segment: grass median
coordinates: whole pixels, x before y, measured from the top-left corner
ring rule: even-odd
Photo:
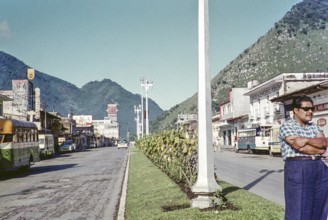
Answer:
[[[139,150],[134,147],[130,149],[130,160],[128,186],[126,209],[125,212],[126,219],[130,220],[143,219],[141,220],[152,219],[171,220],[186,219],[190,220],[195,219],[199,220],[204,219],[220,219],[224,220],[233,219],[253,220],[257,219],[264,220],[284,219],[284,211],[283,207],[279,205],[247,191],[243,189],[234,186],[222,181],[219,183],[223,189],[223,194],[235,208],[234,210],[228,208],[220,211],[214,210],[207,211],[195,208],[190,208],[190,201],[185,193],[181,191],[179,186],[174,182],[164,173],[159,169]]]

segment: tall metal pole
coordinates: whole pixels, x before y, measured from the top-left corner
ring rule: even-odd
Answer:
[[[212,130],[211,107],[211,89],[209,65],[209,61],[208,57],[209,53],[208,8],[208,0],[199,0],[198,11],[198,64],[198,69],[199,73],[198,78],[198,174],[196,183],[192,188],[193,192],[199,196],[192,201],[192,207],[201,208],[206,208],[211,207],[214,205],[209,195],[210,194],[222,189],[215,180],[214,175],[214,164],[212,140]]]
[[[135,119],[136,121],[136,130],[137,138],[139,141],[140,137],[140,117],[139,117],[141,109],[140,110],[141,106],[141,105],[137,106],[134,106],[134,110],[137,115]]]
[[[148,101],[148,91],[152,88],[153,84],[152,82],[148,81],[146,81],[143,85],[145,89],[146,106],[146,115],[145,113],[146,117],[146,135],[149,135],[149,116]]]
[[[141,137],[143,137],[144,125],[144,109],[143,105],[144,107],[143,102],[143,90],[144,80],[143,76],[140,80],[141,86]]]
[[[45,129],[45,134],[47,134],[47,114],[46,110],[47,106],[47,101],[45,101],[44,107],[45,119],[44,123]]]

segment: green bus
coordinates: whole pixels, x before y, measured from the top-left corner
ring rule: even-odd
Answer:
[[[13,119],[0,119],[0,171],[6,171],[13,170],[21,168],[28,170],[32,162],[36,162],[40,161],[39,153],[38,132],[37,126],[33,122],[21,121]]]

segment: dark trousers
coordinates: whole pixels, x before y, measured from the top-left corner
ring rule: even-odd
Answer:
[[[285,220],[327,220],[328,208],[328,167],[322,160],[286,160],[285,165],[284,179],[285,195]]]

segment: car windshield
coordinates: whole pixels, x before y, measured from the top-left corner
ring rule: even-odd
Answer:
[[[64,145],[72,144],[72,141],[68,140],[70,141],[66,141],[65,140]]]

